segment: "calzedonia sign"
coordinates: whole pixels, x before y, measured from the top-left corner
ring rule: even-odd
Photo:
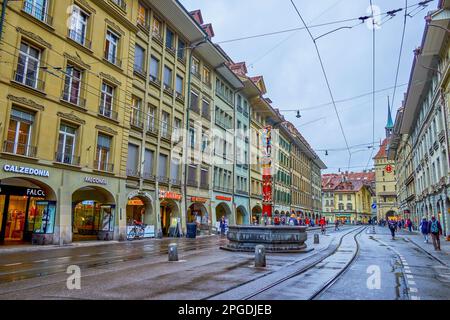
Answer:
[[[5,164],[3,168],[4,172],[9,172],[21,174],[26,175],[44,177],[49,177],[49,171],[46,170],[20,166],[8,164]]]

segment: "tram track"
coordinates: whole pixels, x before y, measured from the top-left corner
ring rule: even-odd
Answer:
[[[0,272],[0,284],[5,283],[29,279],[41,276],[48,276],[58,274],[66,271],[68,265],[77,265],[83,268],[94,268],[119,263],[134,261],[144,259],[158,258],[168,254],[168,247],[158,247],[155,242],[154,249],[150,252],[145,252],[145,245],[136,247],[124,254],[115,254],[111,251],[111,255],[107,256],[96,253],[91,254],[91,258],[83,260],[76,260],[80,258],[78,254],[67,257],[67,263],[50,264],[54,261],[61,262],[61,257],[52,257],[47,260],[44,265],[37,267],[39,263],[32,261],[21,262],[19,265],[15,264],[12,271],[5,271]],[[218,241],[203,243],[207,241],[205,240],[198,242],[178,244],[178,249],[182,252],[188,252],[208,249],[217,246]],[[143,252],[135,252],[140,249]],[[25,267],[27,268],[21,269],[18,267]],[[94,256],[100,256],[95,259]]]
[[[320,251],[308,257],[307,260],[312,261],[312,262],[307,263],[307,265],[275,281],[274,281],[260,289],[242,297],[241,300],[248,300],[253,299],[258,296],[276,287],[281,285],[286,282],[297,277],[301,276],[338,252],[342,245],[344,238],[351,234],[358,235],[366,229],[366,227],[359,227],[359,228],[351,230],[345,233],[341,236],[337,245],[331,252],[324,255],[317,259],[314,259],[328,249],[328,248]],[[220,296],[231,293],[234,291],[244,287],[253,283],[260,280],[265,277],[273,274],[280,271],[273,271],[262,275],[262,276],[240,284],[236,286],[229,289],[204,298],[202,300],[220,299]],[[353,262],[355,258],[353,256],[351,263],[345,267],[347,268]],[[291,266],[296,263],[291,263],[290,266]]]

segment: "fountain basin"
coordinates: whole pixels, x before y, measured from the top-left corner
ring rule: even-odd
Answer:
[[[220,248],[229,251],[254,252],[256,245],[264,245],[267,252],[276,253],[283,253],[308,252],[305,242],[307,239],[307,235],[306,231],[307,227],[303,226],[265,226],[243,225],[237,226],[229,226],[227,237],[230,243]]]

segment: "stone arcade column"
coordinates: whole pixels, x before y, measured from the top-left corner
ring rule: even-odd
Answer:
[[[63,187],[60,187],[57,192],[58,197],[55,227],[54,244],[60,244],[60,245],[72,243],[72,196],[70,192]]]

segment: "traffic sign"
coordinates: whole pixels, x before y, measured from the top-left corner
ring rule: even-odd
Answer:
[[[373,208],[371,209],[376,209],[377,207],[377,206],[374,202],[371,207]]]

